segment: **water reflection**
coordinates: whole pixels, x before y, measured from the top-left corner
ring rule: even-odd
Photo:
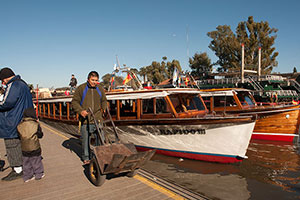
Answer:
[[[269,198],[300,199],[300,164],[299,147],[293,144],[278,142],[270,142],[253,140],[249,146],[247,153],[248,158],[242,162],[237,164],[223,164],[204,162],[185,159],[183,160],[178,158],[156,155],[145,167],[145,169],[176,183],[214,199],[264,199]]]

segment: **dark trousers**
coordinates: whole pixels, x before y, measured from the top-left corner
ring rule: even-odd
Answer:
[[[6,146],[7,159],[9,163],[10,167],[15,167],[22,166],[22,157],[21,144],[20,139],[16,138],[6,138],[5,140],[4,138],[5,148]]]
[[[23,177],[24,181],[25,181],[35,176],[36,179],[40,179],[42,176],[44,172],[44,168],[42,163],[42,159],[41,155],[37,156],[30,156],[32,157],[23,156]]]

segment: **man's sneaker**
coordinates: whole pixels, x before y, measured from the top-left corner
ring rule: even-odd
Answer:
[[[35,180],[40,180],[45,177],[45,176],[44,172],[41,177],[35,177]]]
[[[25,183],[29,182],[35,179],[35,177],[33,175],[32,177],[26,180],[24,180]]]
[[[23,174],[23,170],[21,173],[16,173],[13,169],[7,176],[2,178],[1,180],[4,181],[10,181],[20,178],[22,178]]]

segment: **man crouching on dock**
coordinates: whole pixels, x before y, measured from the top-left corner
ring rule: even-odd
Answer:
[[[96,120],[103,122],[102,116],[107,107],[107,101],[106,96],[104,90],[100,85],[98,81],[99,79],[99,74],[95,71],[91,71],[88,75],[88,79],[86,83],[81,84],[75,91],[72,101],[72,107],[74,108],[75,112],[79,114],[79,122],[81,125],[80,131],[82,139],[82,159],[84,164],[90,164],[90,154],[89,149],[90,151],[89,145],[90,135],[96,131],[96,127],[94,123],[94,119],[92,119],[88,112],[88,108],[91,108],[95,116]]]

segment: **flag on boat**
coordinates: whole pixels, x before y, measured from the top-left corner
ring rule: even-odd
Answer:
[[[185,79],[185,85],[188,86],[189,78],[187,76]]]
[[[294,105],[298,105],[300,103],[298,101],[292,100],[292,104]]]
[[[123,85],[124,85],[129,82],[132,78],[128,72],[127,76],[123,81]]]
[[[115,83],[115,74],[113,73],[111,77],[110,84],[111,82],[111,87],[113,87]]]
[[[173,78],[173,85],[176,86],[177,79],[178,79],[179,72],[176,67],[175,69],[174,67]]]

